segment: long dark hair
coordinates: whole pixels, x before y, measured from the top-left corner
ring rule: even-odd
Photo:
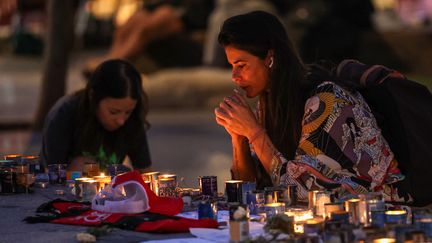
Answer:
[[[276,148],[289,159],[293,159],[301,136],[301,123],[304,111],[304,104],[311,87],[305,78],[306,70],[292,42],[289,38],[282,23],[274,15],[261,11],[256,11],[232,17],[225,21],[218,36],[219,43],[224,46],[232,45],[234,47],[245,51],[263,60],[272,49],[274,62],[269,75],[270,84],[269,91],[262,94],[260,100],[263,106],[263,118],[262,122]]]
[[[84,151],[92,153],[98,150],[102,144],[109,150],[113,151],[125,146],[130,146],[135,140],[135,136],[150,126],[146,119],[148,111],[148,98],[142,87],[142,81],[139,73],[132,64],[124,60],[116,59],[112,59],[104,62],[98,66],[87,84],[85,89],[76,93],[80,100],[79,107],[75,116],[79,125],[76,136],[78,136],[77,152]],[[97,118],[96,114],[100,101],[107,97],[116,99],[129,97],[137,101],[135,107],[130,116],[123,126],[113,132],[105,131]]]

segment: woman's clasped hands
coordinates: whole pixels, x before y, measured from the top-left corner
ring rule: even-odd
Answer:
[[[225,128],[230,135],[234,138],[240,136],[250,139],[255,133],[263,128],[259,124],[253,112],[250,107],[246,101],[245,97],[236,89],[234,89],[234,93],[230,96],[224,98],[223,100],[215,110],[216,120],[217,123]]]

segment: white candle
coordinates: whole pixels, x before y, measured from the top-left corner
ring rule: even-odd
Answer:
[[[319,216],[324,216],[325,211],[324,204],[329,203],[331,202],[330,198],[330,194],[329,193],[324,191],[321,191],[316,194],[316,215]]]

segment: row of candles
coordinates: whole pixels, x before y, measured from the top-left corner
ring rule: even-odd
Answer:
[[[0,161],[0,193],[4,194],[25,192],[27,193],[31,191],[31,186],[35,181],[35,175],[40,169],[39,161],[37,156],[24,156],[16,154],[12,154],[8,155],[4,155]]]
[[[77,200],[82,201],[91,201],[97,192],[98,192],[105,188],[105,186],[111,183],[112,177],[101,172],[100,175],[89,177],[81,177],[75,178],[72,182],[71,187],[73,187],[73,192],[76,196]],[[175,197],[177,194],[177,176],[173,174],[161,174],[158,172],[150,172],[142,174],[143,180],[149,187],[152,190],[159,196]]]
[[[396,223],[405,225],[410,219],[407,210],[386,210],[384,202],[380,194],[371,193],[362,195],[355,199],[351,199],[344,202],[331,202],[331,194],[326,191],[313,191],[309,192],[308,208],[296,207],[297,202],[296,185],[290,185],[286,187],[269,187],[262,191],[255,191],[255,183],[236,180],[231,180],[225,182],[225,192],[228,203],[238,203],[247,204],[252,213],[264,215],[268,218],[280,213],[284,213],[293,218],[295,232],[301,234],[315,228],[326,220],[336,220],[355,225],[382,227],[386,224]],[[198,177],[200,189],[187,188],[179,191],[176,174],[161,174],[157,172],[142,173],[144,182],[159,196],[176,197],[185,193],[194,194],[200,194],[212,199],[218,196],[216,176],[202,176]],[[111,176],[99,173],[99,166],[93,163],[85,166],[86,177],[80,177],[82,173],[74,174],[65,172],[65,165],[53,165],[60,179],[64,170],[66,179],[74,179],[73,184],[74,191],[78,200],[91,201],[95,194],[111,182]],[[7,169],[7,164],[14,163],[14,171],[19,174],[34,174],[38,168],[37,156],[6,155],[0,166]],[[424,228],[428,229],[429,238],[432,231],[432,218],[428,217],[420,223],[427,224]],[[1,179],[2,183],[7,180]]]
[[[337,223],[340,225],[350,225],[351,229],[357,228],[372,235],[367,239],[371,242],[403,242],[404,234],[415,235],[417,240],[423,240],[432,239],[432,213],[426,212],[422,217],[420,211],[412,213],[409,207],[397,207],[400,209],[386,209],[386,205],[381,193],[368,193],[359,195],[355,198],[350,199],[343,201],[334,200],[331,193],[327,191],[309,191],[308,206],[301,207],[297,202],[296,191],[296,185],[289,185],[285,187],[266,187],[264,191],[250,190],[250,182],[236,181],[226,181],[226,191],[227,201],[233,203],[246,203],[252,214],[257,214],[267,219],[273,217],[278,214],[284,214],[292,218],[293,230],[296,234],[301,235],[319,234],[330,225]],[[415,215],[415,220],[412,220],[412,215]],[[379,234],[376,232],[385,230]]]
[[[295,206],[296,202],[295,187],[279,188],[281,187],[267,188],[263,194],[255,190],[255,186],[253,182],[233,181],[226,181],[226,187],[227,201],[230,203],[244,203],[248,204],[249,208],[255,209],[253,213],[260,214],[264,214],[267,219],[279,213],[283,213],[294,218],[294,229],[296,233],[304,233],[304,224],[312,228],[328,219],[340,221],[346,224],[383,227],[387,223],[406,224],[409,220],[407,211],[403,210],[389,210],[385,211],[385,204],[380,194],[373,193],[361,195],[359,199],[351,199],[344,202],[331,202],[330,197],[330,193],[325,191],[311,191],[309,194],[309,207],[305,208]],[[164,196],[173,197],[178,196],[177,176],[173,174],[161,174],[158,172],[151,172],[142,174],[144,180],[153,191],[160,196]],[[86,188],[94,188],[95,192],[100,190],[112,180],[110,176],[99,175],[92,178],[77,178],[75,184],[79,186],[83,185],[84,199],[90,199],[85,196]],[[212,196],[217,196],[217,184],[216,177],[210,176],[199,177],[200,186],[199,190],[201,194]],[[248,196],[253,196],[256,200],[248,200]],[[85,186],[87,183],[96,185],[92,187]],[[89,196],[94,196],[91,192]]]

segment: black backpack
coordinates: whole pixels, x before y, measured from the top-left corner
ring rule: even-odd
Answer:
[[[358,90],[364,97],[371,109],[375,117],[384,137],[388,142],[399,164],[399,168],[406,177],[405,184],[414,199],[414,205],[421,206],[432,203],[432,96],[430,91],[425,86],[408,79],[396,71],[380,65],[367,65],[355,60],[344,60],[337,66],[336,75],[339,80],[346,79],[359,84]]]

